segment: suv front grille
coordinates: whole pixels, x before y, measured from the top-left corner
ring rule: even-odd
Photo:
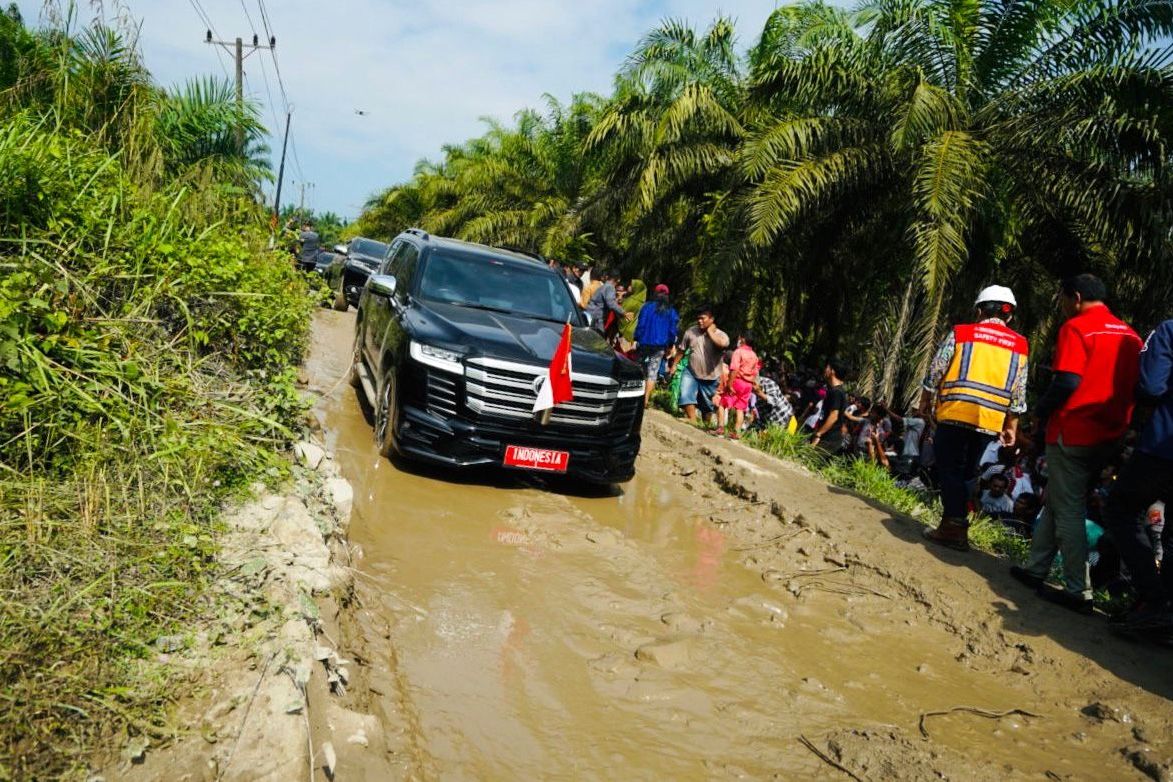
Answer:
[[[466,405],[474,415],[484,418],[509,419],[529,419],[533,417],[533,408],[537,395],[534,385],[535,378],[546,374],[548,368],[486,358],[474,358],[467,361],[466,372]],[[555,406],[550,419],[551,424],[576,429],[606,426],[610,422],[618,391],[618,383],[613,378],[575,373],[572,377],[574,401]]]
[[[457,384],[460,377],[429,368],[426,374],[426,398],[428,411],[436,415],[449,418],[457,416]]]

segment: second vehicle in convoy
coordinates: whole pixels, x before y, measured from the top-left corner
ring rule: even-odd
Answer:
[[[345,311],[349,305],[357,306],[364,286],[369,276],[376,270],[387,254],[388,244],[363,237],[356,237],[345,247],[336,247],[337,255],[323,273],[327,283],[333,292],[333,305],[336,310]]]
[[[490,465],[567,474],[598,484],[625,481],[633,477],[643,415],[644,377],[637,365],[619,355],[594,331],[572,298],[562,275],[533,256],[430,235],[419,229],[410,229],[396,237],[386,257],[367,282],[358,307],[351,381],[374,407],[375,439],[379,451],[452,466]],[[534,412],[535,403],[566,325],[570,324],[572,400],[558,404],[546,414]]]

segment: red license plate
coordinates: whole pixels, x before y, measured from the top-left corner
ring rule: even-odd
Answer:
[[[507,445],[504,460],[506,466],[543,471],[564,473],[568,470],[569,452],[523,446]]]

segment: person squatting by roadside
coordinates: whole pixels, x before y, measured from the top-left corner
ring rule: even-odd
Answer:
[[[637,356],[645,374],[645,408],[650,402],[662,363],[666,358],[670,360],[675,355],[679,318],[679,314],[670,303],[668,286],[662,283],[655,286],[653,299],[644,303],[639,311],[633,337],[637,345]]]
[[[731,344],[728,335],[717,327],[711,308],[706,306],[698,309],[696,323],[684,332],[676,347],[676,357],[669,371],[670,375],[675,373],[678,364],[687,351],[689,358],[681,378],[679,404],[690,422],[696,422],[698,406],[705,422],[710,424],[715,408],[711,400],[716,392],[722,369],[722,353]]]
[[[927,417],[936,395],[936,429],[934,444],[943,511],[938,527],[924,531],[926,540],[961,551],[969,550],[967,504],[969,494],[967,483],[976,474],[983,452],[995,438],[1006,448],[1016,442],[1018,418],[1027,409],[1026,392],[1028,344],[1026,338],[1007,327],[1018,304],[1011,289],[996,285],[983,289],[975,299],[976,323],[956,325],[942,342],[923,384],[920,405],[920,417]]]
[[[1088,490],[1117,451],[1130,422],[1133,409],[1133,393],[1139,374],[1140,337],[1126,324],[1114,316],[1104,303],[1107,293],[1104,283],[1091,274],[1083,274],[1063,280],[1057,300],[1066,319],[1058,333],[1051,384],[1039,400],[1034,414],[1045,437],[1048,479],[1042,514],[1032,536],[1030,553],[1025,567],[1012,566],[1010,574],[1044,598],[1081,613],[1091,614],[1093,607],[1086,528]],[[1057,553],[1062,553],[1064,587],[1059,592],[1042,587]]]
[[[794,415],[793,405],[775,380],[760,373],[754,384],[754,393],[758,400],[757,406],[758,416],[755,422],[755,428],[763,430],[770,426],[774,426],[783,430],[787,429]]]

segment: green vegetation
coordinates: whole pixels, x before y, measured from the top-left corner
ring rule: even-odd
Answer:
[[[177,692],[156,657],[156,638],[182,629],[207,606],[198,599],[213,572],[218,507],[260,476],[281,474],[275,454],[303,409],[291,373],[306,343],[312,298],[285,256],[263,250],[268,239],[257,197],[268,172],[255,107],[238,108],[227,85],[203,79],[172,93],[158,88],[121,32],[100,26],[77,30],[29,31],[11,9],[0,21],[0,384],[0,778],[85,777],[101,742],[117,736],[162,734],[161,719]]]
[[[442,234],[619,265],[626,274],[718,303],[720,323],[753,327],[766,351],[802,362],[837,352],[859,359],[859,390],[874,398],[911,399],[937,339],[951,317],[967,316],[976,290],[993,279],[1015,287],[1021,303],[1016,323],[1044,350],[1054,327],[1052,282],[1061,275],[1092,270],[1112,283],[1117,311],[1142,329],[1164,317],[1172,289],[1168,168],[1173,82],[1166,40],[1173,31],[1173,5],[1149,0],[985,0],[867,0],[853,11],[809,0],[778,7],[747,51],[741,55],[731,21],[720,18],[702,33],[671,20],[647,35],[620,70],[612,96],[576,95],[566,107],[551,99],[545,112],[522,111],[512,128],[494,125],[480,138],[446,148],[443,161],[420,163],[415,177],[373,198],[354,230],[384,240],[413,223]]]

